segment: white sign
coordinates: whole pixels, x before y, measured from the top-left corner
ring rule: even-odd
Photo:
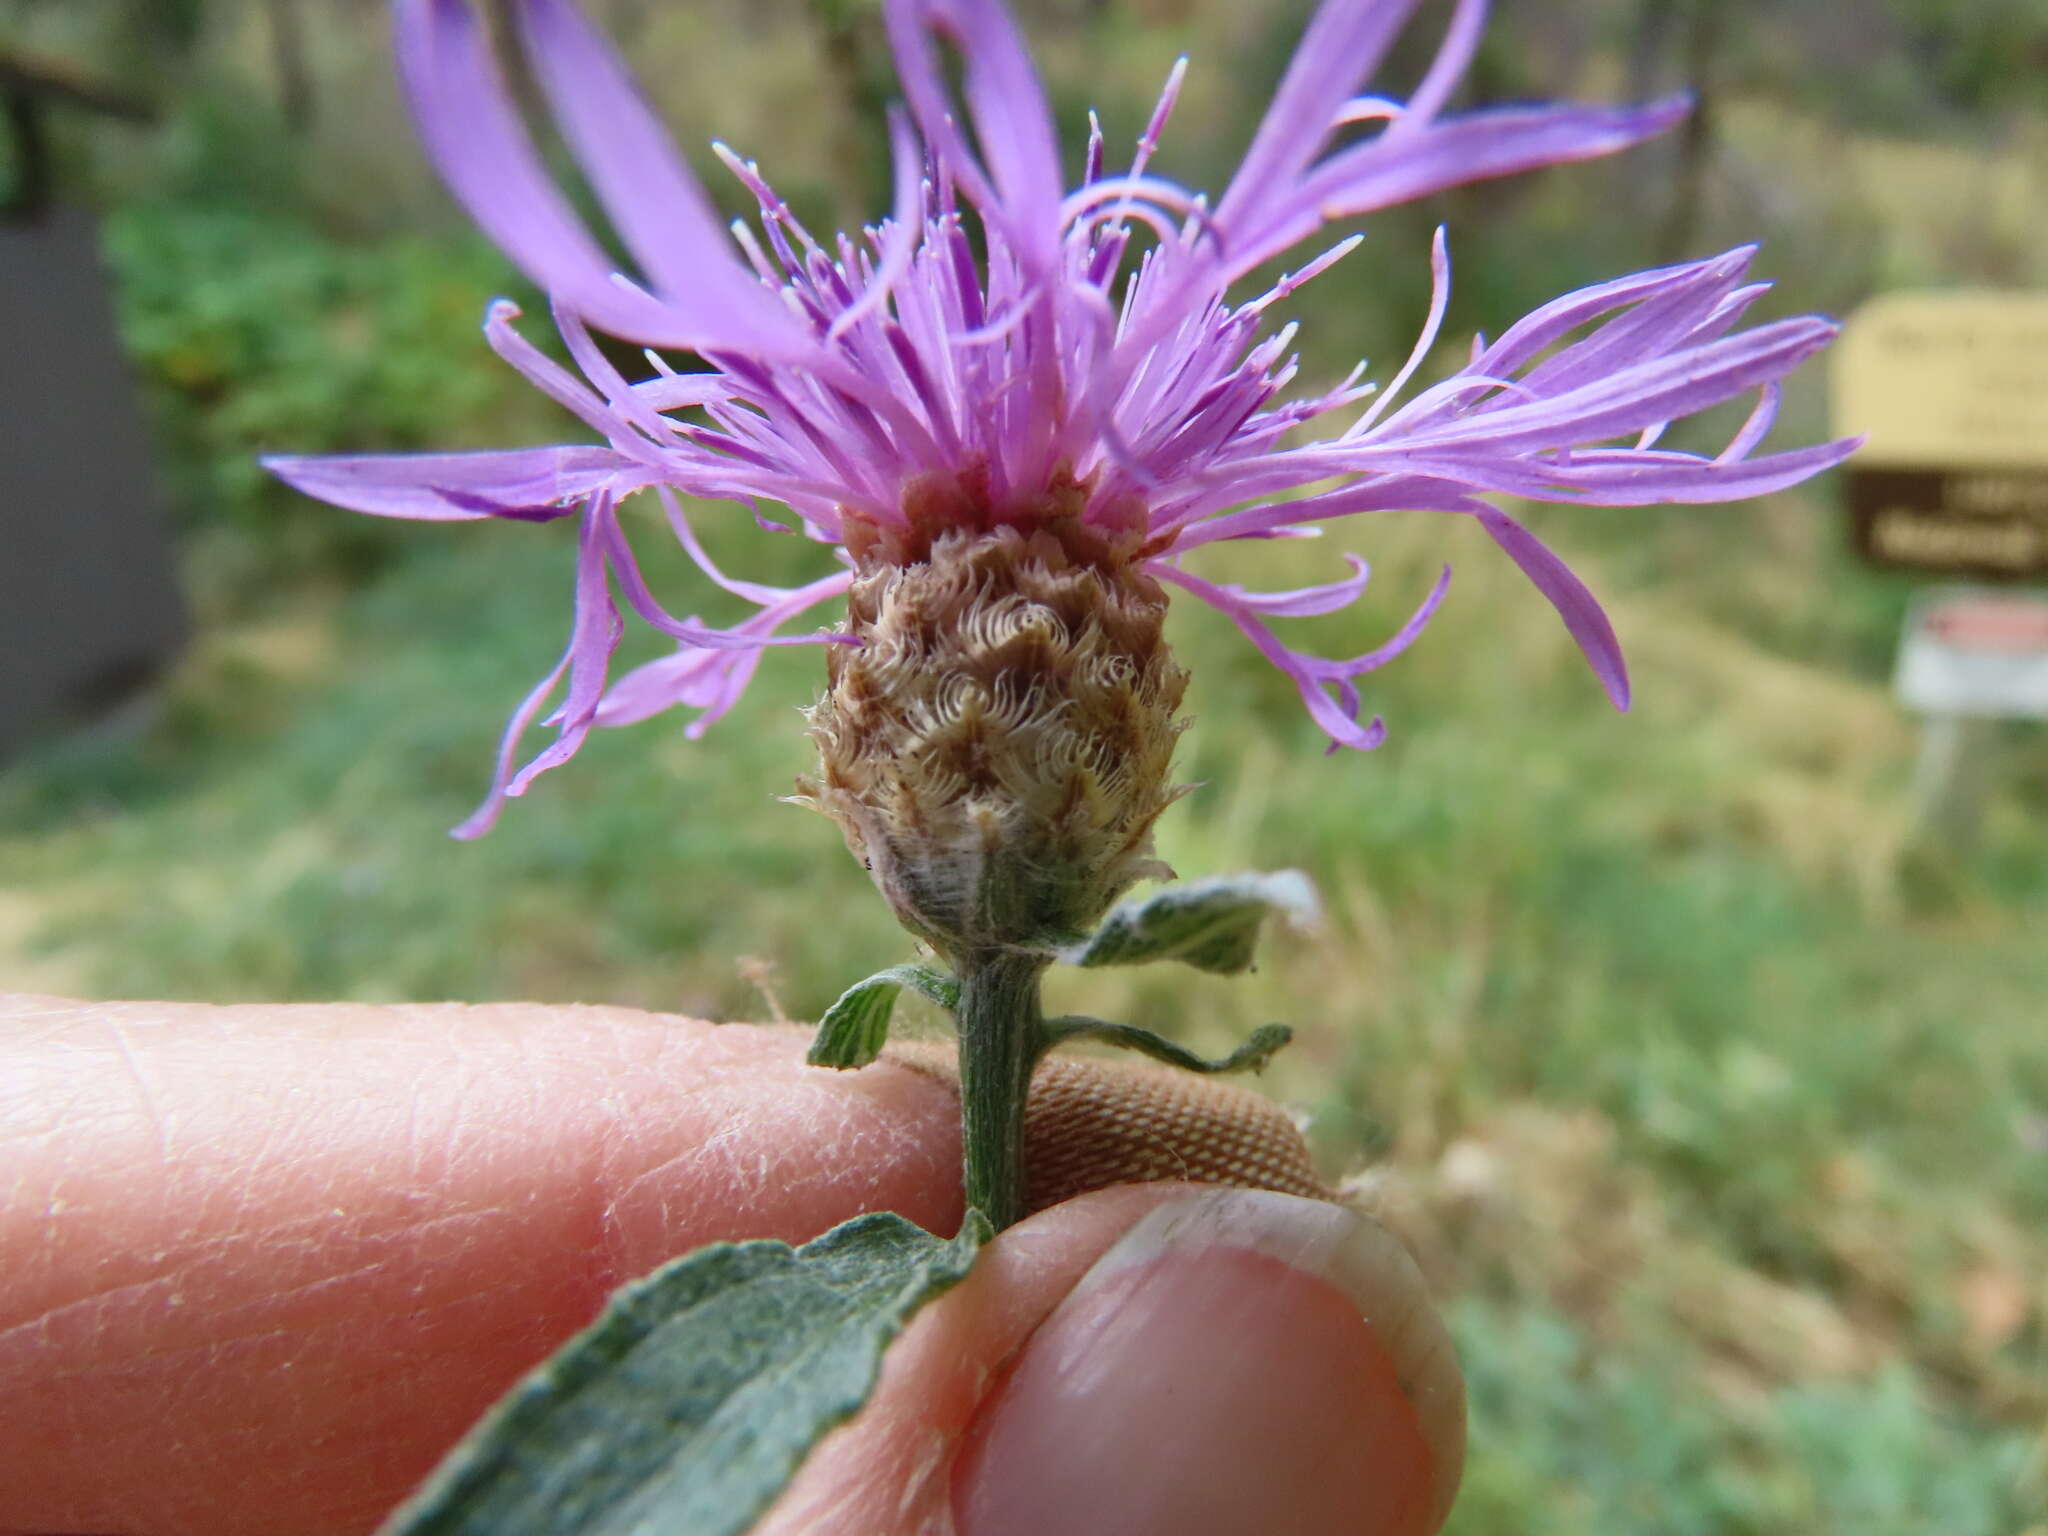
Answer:
[[[1935,590],[1918,600],[1909,616],[1896,677],[1896,690],[1907,707],[1931,715],[2048,719],[2048,592],[1951,588]]]

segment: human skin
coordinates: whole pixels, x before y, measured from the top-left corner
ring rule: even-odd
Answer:
[[[886,1060],[854,1074],[806,1068],[797,1030],[703,1023],[616,1009],[505,1005],[221,1007],[10,997],[0,1009],[0,1532],[111,1536],[312,1536],[370,1531],[493,1399],[591,1317],[613,1287],[702,1242],[760,1236],[800,1242],[863,1210],[891,1209],[941,1233],[959,1223],[957,1099],[942,1078]],[[965,1283],[922,1313],[891,1352],[870,1407],[823,1443],[761,1528],[778,1536],[822,1528],[857,1536],[1062,1528],[1064,1499],[1094,1511],[1127,1492],[1118,1532],[1237,1530],[1247,1509],[1265,1531],[1403,1536],[1435,1530],[1456,1480],[1463,1428],[1445,1408],[1456,1377],[1412,1270],[1354,1216],[1291,1196],[1192,1195],[1184,1185],[1102,1189],[1045,1211],[1000,1236]]]

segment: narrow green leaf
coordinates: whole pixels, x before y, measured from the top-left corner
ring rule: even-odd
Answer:
[[[1259,928],[1269,914],[1278,913],[1300,927],[1314,922],[1319,910],[1313,886],[1300,870],[1219,877],[1168,888],[1146,898],[1119,903],[1087,943],[1060,952],[1058,958],[1082,967],[1139,964],[1172,958],[1216,974],[1237,974],[1252,966]]]
[[[875,1059],[886,1042],[888,1027],[898,993],[906,986],[945,1008],[957,1006],[959,989],[957,980],[933,968],[913,963],[889,968],[852,986],[833,1003],[822,1019],[806,1060],[811,1064],[845,1069],[862,1067]]]
[[[1156,1033],[1135,1026],[1113,1023],[1083,1016],[1064,1016],[1046,1021],[1047,1046],[1077,1039],[1086,1039],[1137,1051],[1181,1069],[1204,1074],[1218,1074],[1261,1070],[1273,1055],[1292,1040],[1292,1030],[1286,1025],[1270,1024],[1259,1027],[1240,1047],[1223,1058],[1205,1058]]]
[[[884,1348],[919,1306],[964,1277],[989,1227],[972,1211],[958,1238],[945,1242],[892,1213],[859,1216],[799,1249],[771,1240],[716,1245],[695,1251],[617,1293],[600,1319],[504,1398],[385,1527],[380,1536],[740,1536],[785,1485],[817,1439],[858,1410],[873,1388]]]

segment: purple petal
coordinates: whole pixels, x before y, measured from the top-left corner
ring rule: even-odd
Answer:
[[[1625,313],[1606,320],[1585,337],[1568,344],[1527,371],[1522,384],[1542,394],[1556,395],[1648,358],[1672,354],[1717,340],[1731,330],[1752,298],[1769,287],[1758,283],[1744,290],[1737,286],[1747,267],[1750,251],[1740,250],[1700,265],[1695,274],[1637,302]],[[1489,359],[1490,368],[1506,360]]]
[[[1576,502],[1597,505],[1636,506],[1657,503],[1708,504],[1748,499],[1787,489],[1841,463],[1863,444],[1863,438],[1856,437],[1760,457],[1727,462],[1665,451],[1595,450],[1575,455],[1569,467],[1556,470],[1560,485],[1548,492],[1530,493],[1533,499]]]
[[[613,518],[610,501],[600,494],[586,506],[580,531],[574,614],[569,652],[569,688],[558,713],[558,738],[515,775],[504,792],[511,797],[523,794],[537,776],[568,761],[579,749],[592,726],[605,686],[610,660],[623,634],[623,622],[609,588],[605,536]]]
[[[732,631],[708,627],[694,619],[677,619],[653,595],[616,517],[607,517],[603,531],[606,554],[622,595],[636,615],[656,631],[693,647],[745,650],[762,645],[793,645],[814,643],[815,637],[791,637],[757,638],[743,626]],[[816,590],[827,590],[816,583],[796,590],[791,597]],[[823,579],[826,584],[846,579],[843,574]],[[851,637],[838,636],[838,642],[847,643]]]
[[[885,303],[891,291],[909,269],[922,233],[923,173],[919,147],[914,132],[899,108],[890,108],[889,127],[896,200],[877,267],[860,297],[833,320],[826,339],[834,340]]]
[[[1510,556],[1557,610],[1616,709],[1624,712],[1630,707],[1630,685],[1618,638],[1600,604],[1567,565],[1525,527],[1497,509],[1489,508],[1475,515],[1497,543]]]
[[[670,372],[631,385],[634,394],[655,410],[662,411],[699,407],[726,402],[734,398],[735,392],[732,382],[722,374],[701,372],[682,374]]]
[[[1472,371],[1510,375],[1546,349],[1586,323],[1654,295],[1737,278],[1745,270],[1757,247],[1746,246],[1708,260],[1635,273],[1565,295],[1532,311],[1472,359]]]
[[[303,493],[347,509],[381,516],[440,521],[471,520],[489,516],[554,517],[568,514],[576,504],[621,477],[636,477],[638,468],[608,448],[565,446],[464,453],[300,457],[272,456],[260,460],[265,468]]]
[[[1446,35],[1425,76],[1391,124],[1387,134],[1396,140],[1427,130],[1466,73],[1482,39],[1489,7],[1488,0],[1459,0]]]
[[[1483,504],[1474,501],[1468,488],[1452,479],[1412,476],[1374,475],[1325,493],[1250,507],[1188,522],[1175,536],[1169,550],[1176,554],[1207,544],[1233,539],[1271,536],[1278,531],[1341,516],[1378,511],[1438,511],[1471,515]],[[1311,483],[1341,471],[1323,467],[1302,472],[1299,483]],[[1234,495],[1233,503],[1249,499],[1244,495]]]
[[[464,0],[399,0],[394,17],[400,71],[423,144],[443,179],[479,225],[535,282],[600,325],[659,344],[687,344],[693,339],[661,305],[612,281],[613,264],[591,237],[547,173],[517,112],[477,20]]]
[[[520,0],[516,10],[533,67],[560,125],[617,230],[676,315],[708,343],[757,347],[777,342],[796,353],[808,350],[793,334],[791,317],[738,260],[722,219],[693,174],[679,160],[666,133],[612,49],[568,0]]]
[[[1404,363],[1357,424],[1344,435],[1349,437],[1366,431],[1397,398],[1436,343],[1449,301],[1451,278],[1445,226],[1438,225],[1431,240],[1431,301],[1424,324]]]
[[[1152,575],[1181,587],[1226,615],[1271,663],[1294,683],[1310,716],[1334,744],[1367,751],[1381,744],[1387,732],[1378,718],[1361,727],[1357,720],[1361,702],[1353,679],[1395,658],[1417,639],[1441,604],[1451,575],[1448,567],[1415,614],[1384,644],[1355,658],[1334,660],[1311,656],[1286,647],[1263,621],[1261,614],[1286,612],[1286,595],[1258,595],[1204,581],[1165,561],[1151,561],[1145,567]],[[1359,571],[1355,581],[1336,584],[1354,595],[1363,587],[1363,564],[1352,557]],[[1304,608],[1304,612],[1332,612],[1334,605]],[[1336,687],[1336,699],[1326,690]]]
[[[575,612],[570,639],[558,663],[514,712],[501,739],[491,788],[477,810],[449,834],[459,840],[472,840],[490,831],[508,798],[522,794],[535,776],[573,756],[590,728],[610,657],[623,631],[618,612],[609,595],[604,566],[602,526],[610,508],[601,494],[588,503],[580,532]],[[569,698],[549,721],[561,725],[557,741],[521,770],[513,771],[519,742],[566,671],[571,679]]]
[[[1307,29],[1237,171],[1217,206],[1217,222],[1230,230],[1265,226],[1270,205],[1293,194],[1296,180],[1327,141],[1342,106],[1378,64],[1416,7],[1418,0],[1324,0]]]
[[[574,652],[573,639],[555,666],[526,697],[512,715],[501,737],[491,786],[484,800],[472,814],[450,832],[452,838],[467,841],[481,837],[492,829],[501,813],[508,794],[519,742],[569,668]]]
[[[738,654],[730,651],[682,647],[672,654],[641,665],[618,679],[603,697],[594,721],[603,728],[636,724],[670,708],[699,703],[713,669]]]
[[[677,425],[666,418],[629,383],[602,350],[578,315],[557,303],[552,317],[572,360],[603,398],[605,412],[618,420],[600,428],[617,439],[621,424],[629,424],[654,442],[667,447],[678,435]]]
[[[1775,421],[1782,397],[1782,386],[1773,380],[1760,390],[1757,403],[1739,431],[1715,461],[1718,465],[1744,460],[1768,434]]]
[[[499,298],[487,308],[484,333],[488,345],[534,387],[617,445],[632,438],[616,411],[591,388],[525,338],[513,324],[523,313],[514,302]]]
[[[1490,456],[1589,444],[1635,434],[1651,424],[1693,414],[1780,377],[1829,342],[1839,329],[1829,321],[1808,317],[1779,322],[1666,357],[1623,368],[1563,394],[1535,402],[1509,404],[1408,435],[1400,413],[1363,442],[1442,449],[1461,445],[1482,450]]]
[[[1221,589],[1248,610],[1278,617],[1297,617],[1327,615],[1349,605],[1361,595],[1369,579],[1369,566],[1361,556],[1348,552],[1343,556],[1353,571],[1353,575],[1333,583],[1274,593],[1252,593],[1234,584]]]
[[[706,712],[690,725],[694,737],[732,706],[749,681],[763,651],[772,643],[829,643],[844,636],[777,637],[776,630],[793,618],[844,593],[852,582],[851,572],[841,572],[788,592],[743,623],[719,634],[727,643],[718,649],[704,649],[699,642],[685,641],[677,652],[635,669],[617,681],[599,705],[594,723],[603,726],[632,724],[675,706],[696,707]]]
[[[1689,98],[1673,98],[1637,108],[1567,107],[1518,107],[1474,113],[1437,123],[1425,133],[1410,138],[1390,133],[1333,156],[1304,180],[1299,201],[1315,206],[1325,220],[1359,215],[1421,198],[1448,188],[1546,166],[1613,154],[1666,131],[1689,112]]]
[[[664,485],[655,487],[672,532],[691,559],[717,586],[759,606],[769,607],[791,596],[791,589],[771,587],[728,577],[703,547],[681,504],[668,487]]]
[[[1348,679],[1383,666],[1403,653],[1418,639],[1441,606],[1447,594],[1452,575],[1451,567],[1446,564],[1435,584],[1414,613],[1392,637],[1380,646],[1344,662],[1325,663],[1333,672]]]
[[[885,19],[902,86],[925,139],[941,148],[950,170],[984,214],[1002,223],[1013,245],[1032,256],[1039,271],[1049,270],[1057,237],[1062,178],[1049,107],[1024,43],[1000,0],[886,0]],[[964,94],[993,188],[957,128],[931,32],[943,33],[960,51],[965,64]]]

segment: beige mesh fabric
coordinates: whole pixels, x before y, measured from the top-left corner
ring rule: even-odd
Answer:
[[[1027,1210],[1036,1211],[1097,1188],[1124,1183],[1180,1181],[1272,1190],[1320,1199],[1337,1198],[1316,1174],[1299,1130],[1280,1106],[1234,1083],[1157,1065],[1059,1053],[1046,1058],[1037,1071],[1027,1109]],[[958,1079],[951,1045],[923,1041],[891,1047],[889,1057],[954,1085]]]

